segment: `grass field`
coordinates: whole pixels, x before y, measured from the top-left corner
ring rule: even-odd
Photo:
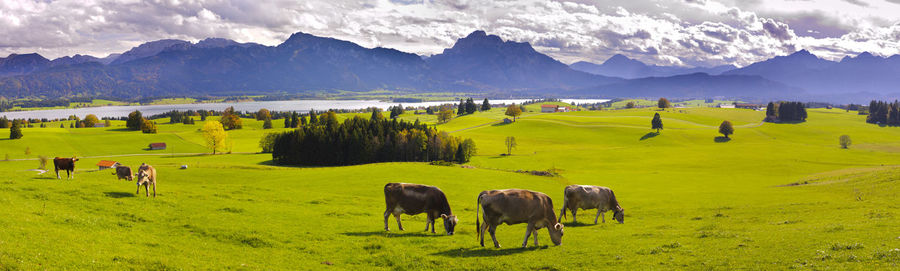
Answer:
[[[259,138],[265,133],[286,129],[261,130],[262,122],[245,119],[243,130],[229,131],[233,154],[215,155],[181,154],[206,152],[197,125],[158,124],[159,133],[151,135],[124,130],[120,121],[107,128],[26,128],[22,140],[0,140],[0,155],[8,154],[11,160],[0,162],[0,269],[340,269],[464,269],[565,270],[602,269],[637,270],[707,269],[900,269],[900,189],[897,182],[900,171],[900,129],[866,124],[863,116],[838,110],[810,109],[808,122],[797,124],[760,123],[764,112],[714,108],[605,110],[547,114],[528,112],[513,124],[501,124],[503,108],[453,119],[437,128],[476,141],[479,153],[467,164],[475,168],[434,166],[423,163],[384,163],[344,167],[280,167],[271,165],[269,154],[257,154]],[[478,247],[475,232],[475,198],[482,189],[529,188],[550,195],[560,209],[563,187],[569,184],[591,184],[612,187],[625,210],[625,223],[587,224],[595,212],[579,211],[579,225],[567,220],[562,246],[552,246],[546,230],[539,231],[540,247],[520,248],[526,225],[499,226],[497,235],[503,249]],[[383,232],[383,185],[388,182],[424,183],[441,187],[461,221],[454,236],[423,233],[425,216],[403,216],[405,232],[399,232],[392,218],[389,232]],[[158,198],[135,195],[135,183],[116,180],[110,170],[98,171],[94,165],[101,159],[119,161],[134,168],[144,161],[159,170]],[[32,170],[39,165],[36,156],[81,156],[75,180],[57,180],[51,171],[41,175]],[[732,121],[737,129],[729,142],[716,142],[717,126],[725,119]],[[516,136],[519,146],[511,156],[502,156],[505,136]],[[659,111],[666,128],[658,135],[650,132],[650,118]],[[562,177],[538,177],[514,171],[558,169]],[[407,113],[401,118],[433,123],[435,116]],[[849,150],[838,147],[838,136],[848,133],[854,141]],[[144,151],[149,142],[167,142],[170,150]]]

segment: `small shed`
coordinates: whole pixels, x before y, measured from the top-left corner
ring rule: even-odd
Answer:
[[[541,107],[541,112],[544,113],[550,113],[557,112],[559,108],[559,106],[557,105],[546,104],[542,104]]]
[[[149,145],[149,149],[152,150],[165,150],[167,146],[166,143],[150,143]]]
[[[102,160],[98,162],[97,165],[99,167],[98,170],[102,170],[112,168],[114,168],[120,165],[119,163],[115,161]]]

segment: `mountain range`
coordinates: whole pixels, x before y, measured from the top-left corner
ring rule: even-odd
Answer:
[[[387,48],[366,48],[351,42],[297,32],[275,47],[211,37],[195,43],[181,40],[160,40],[142,44],[125,52],[102,58],[80,55],[49,60],[37,54],[13,54],[0,60],[0,96],[12,98],[114,97],[132,99],[141,97],[302,93],[312,91],[350,90],[459,91],[485,93],[498,96],[640,97],[700,98],[720,96],[752,100],[829,97],[844,99],[862,97],[859,93],[871,96],[893,95],[900,84],[900,56],[885,58],[865,53],[836,62],[821,59],[804,50],[790,55],[777,57],[740,68],[730,65],[711,67],[685,67],[649,65],[622,55],[615,55],[600,65],[582,61],[567,65],[537,51],[528,43],[509,41],[476,30],[439,54],[426,57]]]

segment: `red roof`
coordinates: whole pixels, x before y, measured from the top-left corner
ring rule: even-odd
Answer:
[[[166,143],[150,143],[149,145],[151,148],[158,147],[166,147]]]
[[[104,167],[111,167],[118,163],[116,161],[112,161],[102,160],[97,163],[97,166]]]
[[[558,105],[554,105],[544,104],[540,106],[543,108],[557,108],[560,106]]]

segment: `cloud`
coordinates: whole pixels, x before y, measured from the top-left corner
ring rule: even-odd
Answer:
[[[327,1],[259,0],[236,0],[146,1],[114,0],[0,1],[0,54],[37,52],[51,58],[78,53],[100,56],[124,51],[143,42],[167,38],[196,41],[209,37],[231,38],[237,41],[276,45],[296,31],[352,41],[368,47],[382,46],[425,55],[437,54],[474,30],[481,29],[509,40],[532,43],[537,50],[567,63],[583,60],[600,62],[618,52],[652,64],[691,65],[746,64],[805,48],[824,57],[836,59],[864,50],[883,55],[900,53],[900,17],[893,3],[868,2],[869,8],[837,0],[824,0],[815,4],[790,0],[749,1],[727,0],[614,1],[610,0],[532,0],[510,1],[473,0],[331,0]]]

